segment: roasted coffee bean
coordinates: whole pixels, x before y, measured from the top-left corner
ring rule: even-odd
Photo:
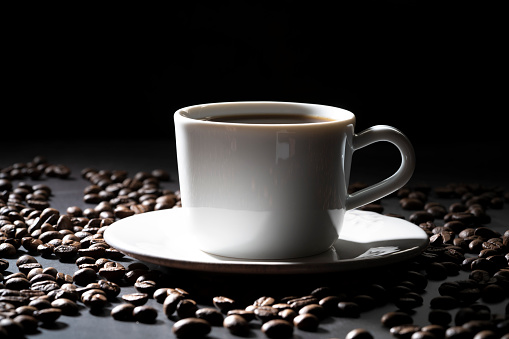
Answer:
[[[275,299],[271,297],[263,296],[256,300],[255,301],[253,304],[255,306],[270,306],[274,304],[275,303]]]
[[[100,289],[104,291],[107,298],[107,299],[112,300],[114,299],[120,294],[121,290],[120,286],[116,283],[105,280],[99,280],[98,283],[100,287]]]
[[[222,313],[216,309],[209,307],[205,307],[207,308],[203,308],[196,310],[195,314],[197,318],[203,319],[210,323],[211,326],[221,326],[223,323],[224,317]],[[232,315],[234,314],[230,314],[231,310],[228,314],[228,315]],[[236,315],[241,315],[237,313],[236,313]],[[252,313],[253,317],[254,319],[254,313],[253,315]]]
[[[122,266],[111,266],[107,267],[104,267],[99,269],[99,275],[106,279],[106,280],[113,281],[118,281],[122,279],[125,275],[126,269]],[[148,292],[148,288],[146,291],[140,291],[137,287],[138,291],[146,293],[153,294],[153,291]]]
[[[444,310],[434,309],[433,309],[429,312],[428,317],[428,321],[432,324],[438,325],[446,327],[452,320],[452,315],[448,312]]]
[[[416,325],[414,325],[408,324],[410,325],[401,325],[390,328],[390,333],[395,337],[399,339],[401,339],[410,338],[414,333],[419,331],[420,327]]]
[[[153,295],[155,291],[157,288],[157,284],[155,281],[149,280],[145,280],[143,281],[139,281],[135,282],[134,287],[135,287],[137,291],[151,295]]]
[[[42,273],[36,274],[38,273],[34,273],[34,275],[30,275],[29,273],[30,281],[31,285],[32,284],[43,281],[56,281],[56,279],[53,275]],[[33,269],[31,272],[34,271]],[[41,269],[40,269],[41,271],[43,270]]]
[[[62,313],[61,309],[51,307],[50,308],[40,309],[38,311],[34,312],[34,317],[35,317],[41,322],[46,324],[53,323],[59,318]]]
[[[291,323],[293,323],[294,318],[298,315],[297,314],[293,309],[285,309],[278,312],[278,316],[282,319],[287,321]]]
[[[78,248],[74,246],[64,245],[60,245],[56,247],[55,247],[53,251],[56,256],[63,261],[69,261],[74,260],[74,259],[78,253]]]
[[[287,321],[282,319],[275,319],[267,322],[263,324],[261,329],[264,334],[269,338],[274,339],[285,338],[289,338],[293,336],[293,325]]]
[[[435,280],[442,280],[446,279],[448,275],[446,267],[443,264],[439,263],[430,263],[430,264],[426,266],[426,275],[428,279]]]
[[[3,330],[0,334],[4,338],[24,338],[24,330],[23,325],[13,319],[7,318],[3,318],[1,319],[0,320],[0,330]]]
[[[326,313],[324,308],[318,304],[310,304],[305,306],[299,310],[299,314],[305,314],[309,313],[314,315],[320,320],[324,319],[326,317]]]
[[[496,284],[487,284],[481,291],[481,297],[484,302],[489,303],[497,303],[502,302],[505,298],[507,293],[505,289],[502,287]]]
[[[6,271],[9,266],[9,262],[8,261],[4,259],[0,259],[0,272]]]
[[[181,294],[175,293],[170,293],[166,298],[163,303],[163,311],[165,315],[169,318],[171,318],[171,317],[176,310],[177,306],[181,300],[186,299]]]
[[[97,277],[96,273],[93,269],[89,268],[83,268],[76,271],[73,276],[73,281],[78,285],[83,286],[87,285],[87,284],[95,281]]]
[[[206,336],[211,331],[211,327],[209,323],[203,319],[195,318],[185,318],[187,319],[182,319],[173,324],[172,330],[175,335],[179,338],[201,338]]]
[[[142,323],[155,323],[158,314],[156,309],[150,306],[149,306],[143,305],[145,306],[138,306],[133,309],[133,314],[134,320],[139,322]]]
[[[374,339],[373,335],[368,331],[364,329],[354,329],[347,333],[345,339]]]
[[[152,296],[157,302],[162,304],[168,295],[169,293],[167,292],[171,289],[169,288],[159,288],[157,289],[156,289],[152,295]]]
[[[248,323],[242,316],[238,315],[230,315],[225,318],[224,319],[223,323],[223,327],[227,329],[231,334],[241,336],[245,336],[249,331],[249,325]]]
[[[176,311],[178,316],[182,319],[186,318],[195,317],[195,314],[198,309],[198,307],[195,301],[191,299],[181,299],[177,305]]]
[[[11,258],[15,256],[17,252],[17,251],[16,247],[9,243],[3,242],[5,243],[0,244],[0,258]]]
[[[218,296],[213,298],[213,303],[221,312],[225,314],[229,311],[235,308],[235,301],[232,299],[222,296]]]
[[[420,200],[415,198],[411,198],[407,197],[409,198],[404,198],[400,200],[400,205],[403,209],[408,210],[422,210],[424,207],[424,203]]]
[[[112,309],[110,314],[113,318],[113,319],[121,321],[133,321],[134,319],[133,310],[134,312],[135,307],[133,304],[127,303],[125,304],[121,304],[116,306]]]
[[[9,289],[16,290],[28,289],[31,285],[31,283],[28,279],[20,277],[15,277],[17,278],[11,278],[5,281],[5,287]]]
[[[435,337],[436,338],[444,338],[446,328],[445,328],[442,326],[438,325],[434,325],[432,324],[433,325],[428,325],[421,328],[421,331],[433,334]]]
[[[261,306],[254,309],[254,313],[257,319],[258,319],[263,323],[267,322],[267,321],[279,318],[279,314],[278,316],[279,311],[276,309],[270,306]]]
[[[456,339],[468,339],[472,338],[472,334],[471,331],[464,328],[460,326],[452,326],[447,329],[445,333],[445,338]]]
[[[338,296],[329,296],[324,298],[319,301],[319,305],[321,305],[327,313],[333,315],[337,313],[337,306],[340,301],[344,301]]]
[[[397,326],[411,324],[413,324],[413,320],[409,314],[402,312],[395,311],[397,312],[389,312],[384,314],[381,319],[381,322],[384,327],[391,328]]]
[[[290,306],[290,307],[296,311],[300,310],[303,307],[310,304],[316,304],[318,303],[318,299],[313,296],[309,295],[311,296],[306,296],[299,298],[288,300],[287,302]]]
[[[318,317],[310,313],[303,313],[305,314],[300,314],[296,316],[293,320],[293,323],[295,327],[301,330],[305,331],[314,332],[318,329],[319,321]]]
[[[417,211],[413,213],[409,216],[409,221],[417,225],[427,222],[432,222],[435,218],[432,214],[426,211]]]
[[[423,298],[419,295],[415,293],[411,292],[402,296],[394,301],[394,305],[400,310],[406,311],[414,309],[422,305],[423,303]]]
[[[456,298],[449,296],[445,295],[447,296],[439,296],[435,297],[430,300],[430,307],[433,309],[451,310],[458,307],[459,306],[459,302]]]
[[[360,313],[361,311],[359,305],[353,302],[344,301],[340,301],[337,306],[338,310],[337,316],[341,317],[352,318],[356,318],[360,317]]]
[[[38,324],[38,320],[34,317],[31,315],[17,315],[13,320],[13,321],[18,323],[22,326],[23,330],[24,333],[31,334],[35,333],[37,330]]]
[[[78,314],[79,310],[79,308],[77,304],[73,301],[69,299],[64,298],[60,298],[53,301],[51,304],[52,307],[60,309],[62,314],[70,316]]]
[[[137,292],[139,293],[133,293],[121,295],[123,300],[136,306],[140,306],[145,304],[148,300],[148,295],[145,293],[141,293]]]

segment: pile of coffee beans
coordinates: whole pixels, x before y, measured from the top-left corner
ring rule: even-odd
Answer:
[[[80,174],[88,183],[83,192],[83,201],[88,207],[69,206],[63,213],[50,206],[52,191],[45,183],[28,184],[21,181],[27,177],[41,179],[44,175],[67,179],[72,174],[67,166],[50,165],[44,157],[39,156],[25,164],[14,164],[0,170],[0,297],[0,337],[17,338],[36,333],[40,327],[51,326],[62,315],[76,316],[80,307],[85,307],[93,314],[107,314],[117,321],[153,324],[161,313],[172,323],[172,332],[179,338],[204,338],[216,327],[221,327],[235,336],[246,337],[260,330],[267,338],[292,338],[297,331],[317,332],[325,319],[334,318],[356,319],[377,308],[388,307],[392,309],[381,317],[380,324],[396,338],[504,338],[509,339],[509,229],[502,234],[490,228],[490,210],[504,208],[509,201],[509,195],[501,188],[477,185],[455,184],[433,188],[427,185],[405,187],[386,199],[398,199],[403,213],[428,234],[430,242],[426,250],[412,260],[393,266],[389,266],[367,272],[359,271],[347,280],[341,274],[298,276],[299,284],[295,284],[295,277],[263,277],[264,283],[260,285],[258,277],[210,275],[202,276],[197,273],[154,269],[141,262],[125,263],[122,253],[108,245],[102,236],[107,227],[117,220],[139,213],[181,207],[180,193],[161,188],[161,182],[170,180],[168,173],[160,169],[149,172],[139,172],[130,177],[126,171],[85,168]],[[38,257],[59,261],[73,267],[73,274],[66,274],[40,264]],[[430,281],[439,282],[439,295],[424,305],[424,295]],[[361,328],[352,328],[345,338],[352,339],[374,338],[372,334]],[[428,315],[428,324],[414,324],[413,313],[425,305]],[[384,206],[378,201],[361,209],[384,214]],[[489,305],[506,303],[505,314],[494,313]],[[363,184],[352,184],[349,192],[364,188]],[[8,271],[9,262],[15,261],[17,272]],[[459,279],[460,272],[467,272],[468,278]],[[405,218],[402,214],[386,213],[394,217]]]

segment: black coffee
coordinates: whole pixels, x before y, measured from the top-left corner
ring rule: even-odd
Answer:
[[[322,117],[314,116],[310,115],[298,114],[293,114],[266,113],[262,114],[254,114],[238,115],[220,116],[205,118],[201,120],[217,122],[243,123],[248,124],[297,124],[310,123],[329,122],[335,120]]]

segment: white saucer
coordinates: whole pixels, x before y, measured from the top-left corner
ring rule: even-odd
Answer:
[[[192,236],[187,232],[185,216],[181,208],[138,214],[118,221],[109,226],[104,233],[104,237],[109,245],[134,258],[163,266],[189,270],[230,273],[281,274],[320,273],[358,269],[394,263],[416,256],[428,245],[428,238],[425,232],[417,226],[402,219],[385,216],[371,212],[353,210],[346,213],[343,227],[339,238],[331,249],[321,254],[309,257],[286,260],[250,260],[229,258],[212,255],[199,250],[195,245]]]

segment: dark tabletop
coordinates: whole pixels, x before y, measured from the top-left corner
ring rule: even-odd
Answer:
[[[78,206],[82,209],[96,205],[83,202],[83,189],[91,183],[81,177],[80,171],[87,167],[102,170],[126,169],[131,177],[141,171],[149,172],[155,169],[165,169],[171,176],[170,182],[161,182],[161,188],[178,191],[178,178],[173,139],[149,139],[147,140],[55,141],[20,143],[4,148],[0,160],[0,169],[16,163],[30,162],[35,155],[45,155],[51,164],[64,164],[72,170],[68,179],[42,177],[39,181],[26,178],[13,181],[15,185],[22,181],[31,184],[46,184],[53,189],[50,205],[63,213],[70,206]],[[378,282],[387,278],[387,272],[405,272],[417,258],[394,266],[363,270],[361,266],[356,271],[315,275],[282,276],[241,276],[233,274],[218,274],[170,269],[149,264],[151,268],[160,270],[168,276],[167,287],[179,287],[189,291],[202,307],[211,305],[212,297],[219,295],[242,295],[248,299],[271,294],[280,297],[288,294],[305,296],[316,288],[327,286],[339,293],[351,291],[352,285],[368,282]],[[451,157],[451,151],[443,148],[439,154],[434,147],[419,147],[417,154],[418,164],[415,174],[408,187],[431,186],[428,201],[436,201],[447,207],[459,198],[439,198],[433,188],[442,187],[452,182],[481,184],[486,187],[503,186],[508,187],[507,180],[496,159],[490,156],[490,166],[478,166],[478,162],[466,163],[462,161],[464,154],[458,154],[458,159]],[[169,319],[163,314],[162,305],[152,299],[147,303],[158,310],[157,321],[153,324],[115,321],[109,314],[111,308],[123,302],[118,298],[106,306],[103,312],[92,314],[87,307],[79,302],[80,310],[77,316],[61,316],[55,326],[40,327],[38,333],[26,337],[49,338],[66,334],[78,338],[104,337],[108,332],[116,337],[137,338],[144,336],[161,337],[173,337],[171,329],[178,316]],[[330,316],[322,320],[317,332],[307,332],[295,329],[294,338],[342,338],[351,330],[357,328],[367,329],[377,338],[393,338],[388,329],[382,326],[380,320],[384,313],[398,309],[390,302],[361,313],[360,319]],[[367,150],[354,154],[354,166],[356,170],[351,181],[373,182],[390,173],[398,166],[386,165],[392,159],[396,164],[397,156],[381,145],[379,149]],[[431,299],[439,295],[438,288],[445,280],[429,279],[427,287],[419,293],[423,299],[423,305],[411,312],[415,324],[422,326],[427,325]],[[487,209],[492,221],[487,226],[502,233],[508,228],[509,212],[507,200],[502,209]],[[72,274],[77,270],[75,263],[64,263],[54,257],[46,258],[36,255],[36,259],[45,267],[53,266],[60,272]],[[414,211],[402,210],[397,197],[382,198],[383,213],[396,213],[408,218]],[[501,302],[487,304],[496,317],[504,317],[507,299]],[[236,337],[220,327],[213,327],[210,338],[232,338]],[[249,337],[264,338],[259,322],[253,321]],[[446,281],[465,280],[470,273],[462,270],[458,275],[447,277]],[[17,272],[15,257],[10,259],[9,272]],[[138,261],[128,257],[118,260],[125,266]],[[122,287],[121,295],[135,291],[134,287],[126,285]],[[479,158],[489,158],[486,154],[479,152]],[[437,225],[443,225],[443,220],[434,220]],[[27,252],[21,247],[17,256]],[[454,316],[458,308],[448,311]],[[374,167],[367,165],[374,162],[380,164]],[[387,156],[380,156],[381,151],[387,152]],[[486,304],[481,299],[477,303]]]

